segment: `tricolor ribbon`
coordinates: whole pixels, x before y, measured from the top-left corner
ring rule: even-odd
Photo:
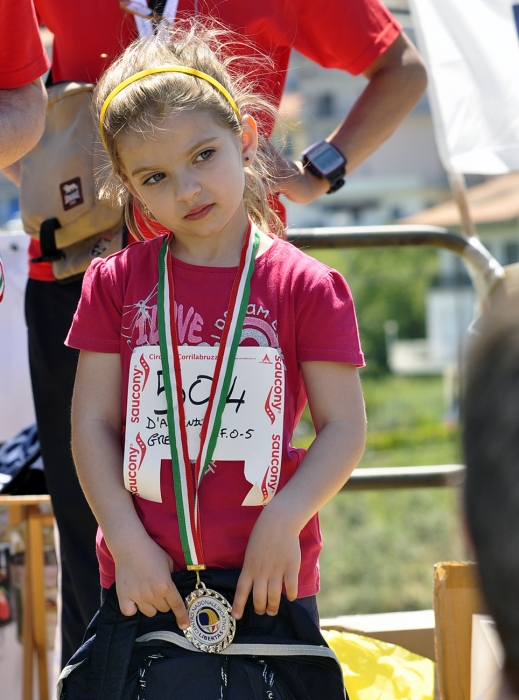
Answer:
[[[231,381],[235,358],[240,339],[250,294],[250,283],[259,242],[259,232],[253,224],[249,223],[240,257],[239,267],[234,280],[217,357],[208,404],[202,425],[199,452],[193,470],[189,459],[185,412],[182,391],[182,378],[174,306],[174,288],[170,247],[173,233],[164,239],[159,255],[158,325],[164,384],[167,402],[168,428],[172,461],[174,487],[181,542],[187,567],[203,565],[204,561],[199,522],[198,490],[214,453]]]

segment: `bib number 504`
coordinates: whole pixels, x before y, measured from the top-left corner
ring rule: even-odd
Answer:
[[[182,392],[184,405],[187,397],[190,403],[195,406],[199,406],[208,403],[211,386],[213,379],[210,375],[199,374],[194,382],[192,382],[187,391],[183,387]],[[239,391],[236,387],[237,377],[234,375],[226,400],[226,404],[236,404],[235,412],[238,413],[239,409],[245,403],[246,389],[242,390],[241,395],[238,396]],[[157,370],[157,396],[165,391],[163,380],[163,374],[162,370]],[[166,411],[155,411],[156,415],[166,413]],[[236,390],[236,396],[233,394]]]

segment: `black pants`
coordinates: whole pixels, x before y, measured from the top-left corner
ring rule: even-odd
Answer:
[[[78,352],[63,345],[81,293],[81,281],[66,285],[29,280],[26,291],[25,309],[28,332],[29,357],[34,403],[46,479],[60,536],[62,576],[62,660],[64,665],[81,644],[85,629],[98,607],[99,595],[99,578],[95,547],[96,522],[79,485],[71,454],[70,439],[70,408],[78,356]]]

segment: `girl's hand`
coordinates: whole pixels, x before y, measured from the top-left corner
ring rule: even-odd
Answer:
[[[173,561],[167,553],[149,537],[145,537],[140,545],[134,544],[131,551],[120,553],[114,556],[116,567],[116,585],[120,608],[123,614],[129,616],[133,615],[139,610],[148,617],[154,616],[158,611],[165,612],[172,610],[181,629],[186,629],[189,625],[187,611],[183,600],[171,579],[171,573],[173,569]]]
[[[299,533],[289,520],[276,510],[273,500],[262,512],[251,533],[245,555],[244,565],[238,581],[232,612],[233,617],[240,619],[250,592],[253,588],[253,599],[254,609],[257,614],[277,615],[279,607],[283,583],[289,600],[295,600],[298,592],[298,577],[301,560]]]

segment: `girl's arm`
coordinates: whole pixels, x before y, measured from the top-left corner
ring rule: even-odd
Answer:
[[[233,605],[233,616],[238,619],[242,616],[247,598],[252,588],[255,612],[273,615],[277,614],[283,583],[289,600],[297,598],[298,578],[301,558],[299,536],[302,529],[321,507],[337,493],[346,481],[362,456],[365,442],[366,419],[362,394],[357,368],[348,364],[328,362],[306,362],[301,364],[311,412],[317,436],[292,478],[264,508],[251,533]]]
[[[145,530],[135,510],[131,494],[125,489],[123,481],[123,451],[121,443],[121,362],[118,354],[81,351],[79,360],[72,406],[72,448],[79,479],[90,506],[101,528],[108,547],[115,561],[117,590],[121,611],[126,615],[133,615],[138,609],[147,616],[153,616],[158,611],[173,611],[181,628],[187,628],[189,624],[184,602],[171,580],[172,561],[168,554],[151,539]]]

